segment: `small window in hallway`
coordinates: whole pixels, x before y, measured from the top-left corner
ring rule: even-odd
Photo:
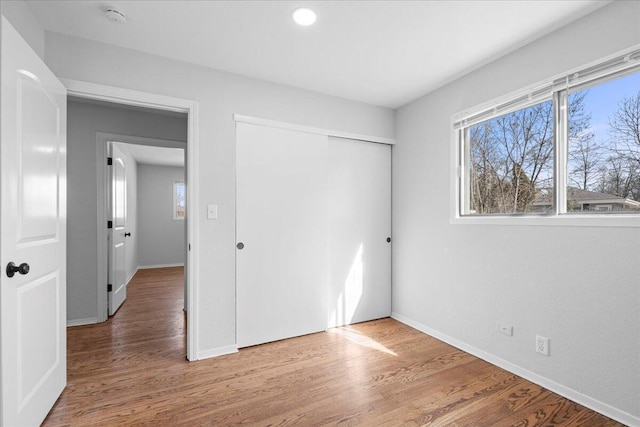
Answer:
[[[175,181],[173,185],[173,220],[183,220],[185,217],[185,209],[186,205],[185,200],[185,186],[184,182],[179,181]]]

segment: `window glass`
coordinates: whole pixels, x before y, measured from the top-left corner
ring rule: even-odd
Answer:
[[[567,212],[587,212],[592,213],[621,212],[640,212],[640,72],[624,76],[569,93],[567,193]]]
[[[462,216],[492,216],[535,215],[547,217],[568,217],[579,212],[601,218],[616,213],[640,215],[640,65],[633,61],[640,59],[640,49],[547,81],[454,116],[453,124],[460,152],[457,174],[459,184],[456,203]],[[599,218],[597,223],[615,224]]]
[[[173,199],[173,212],[174,214],[173,219],[180,220],[185,218],[185,209],[186,205],[185,198],[185,186],[184,182],[174,182]]]
[[[544,213],[553,210],[553,176],[554,154],[553,107],[550,100],[465,128],[466,188],[465,194],[467,198],[463,214],[474,215]]]

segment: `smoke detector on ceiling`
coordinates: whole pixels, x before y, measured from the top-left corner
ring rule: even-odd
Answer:
[[[126,18],[123,12],[114,7],[108,7],[105,11],[106,18],[113,22],[120,23],[124,23],[126,22]]]

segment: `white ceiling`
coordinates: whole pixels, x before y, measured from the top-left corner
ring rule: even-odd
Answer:
[[[86,0],[78,1],[26,1],[44,29],[150,53],[265,80],[386,107],[397,108],[500,56],[604,5],[608,1],[588,0],[354,1],[134,1],[116,0],[112,2]],[[312,7],[318,15],[316,24],[310,27],[298,27],[290,18],[291,12],[299,6]],[[116,24],[107,20],[103,12],[108,5],[115,6],[126,15],[127,24]]]
[[[141,145],[135,144],[131,144],[117,143],[122,145],[125,151],[135,159],[138,164],[143,164],[167,166],[175,166],[184,167],[184,149]]]

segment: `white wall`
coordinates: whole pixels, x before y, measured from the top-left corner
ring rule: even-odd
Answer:
[[[640,43],[640,2],[615,2],[398,110],[396,118],[397,142],[393,152],[393,313],[403,320],[502,364],[516,369],[575,399],[633,425],[640,425],[640,246],[640,227],[620,228],[539,226],[491,226],[450,224],[451,186],[451,116],[457,112]],[[551,358],[534,353],[535,334],[551,338]],[[514,336],[510,337],[496,333],[496,320],[514,325]]]
[[[199,228],[199,236],[197,242],[190,242],[198,257],[198,292],[199,354],[212,354],[235,345],[235,134],[234,113],[311,126],[384,137],[394,137],[394,114],[391,110],[252,79],[130,50],[47,32],[46,37],[46,62],[58,77],[80,80],[194,100],[199,103],[198,200],[202,210],[194,215]],[[218,220],[206,220],[206,205],[211,203],[219,206]]]
[[[138,167],[138,204],[139,232],[138,265],[141,267],[184,264],[185,260],[185,220],[173,220],[173,187],[174,181],[185,181],[185,167],[178,167],[141,164]]]
[[[112,133],[124,135],[182,141],[186,141],[186,118],[163,114],[163,115],[74,101],[69,101],[67,112],[67,154],[68,199],[67,250],[67,320],[73,323],[96,318],[98,313],[97,300],[97,214],[96,132]],[[132,230],[132,237],[126,244],[136,248],[137,230]],[[133,259],[128,259],[127,267],[130,274],[135,264]],[[135,179],[132,175],[128,174],[127,179]],[[128,203],[133,203],[133,199],[128,199]]]
[[[40,26],[26,3],[22,0],[2,0],[0,3],[0,10],[2,15],[6,17],[25,40],[40,58],[44,59],[45,41],[45,35],[44,31]]]

